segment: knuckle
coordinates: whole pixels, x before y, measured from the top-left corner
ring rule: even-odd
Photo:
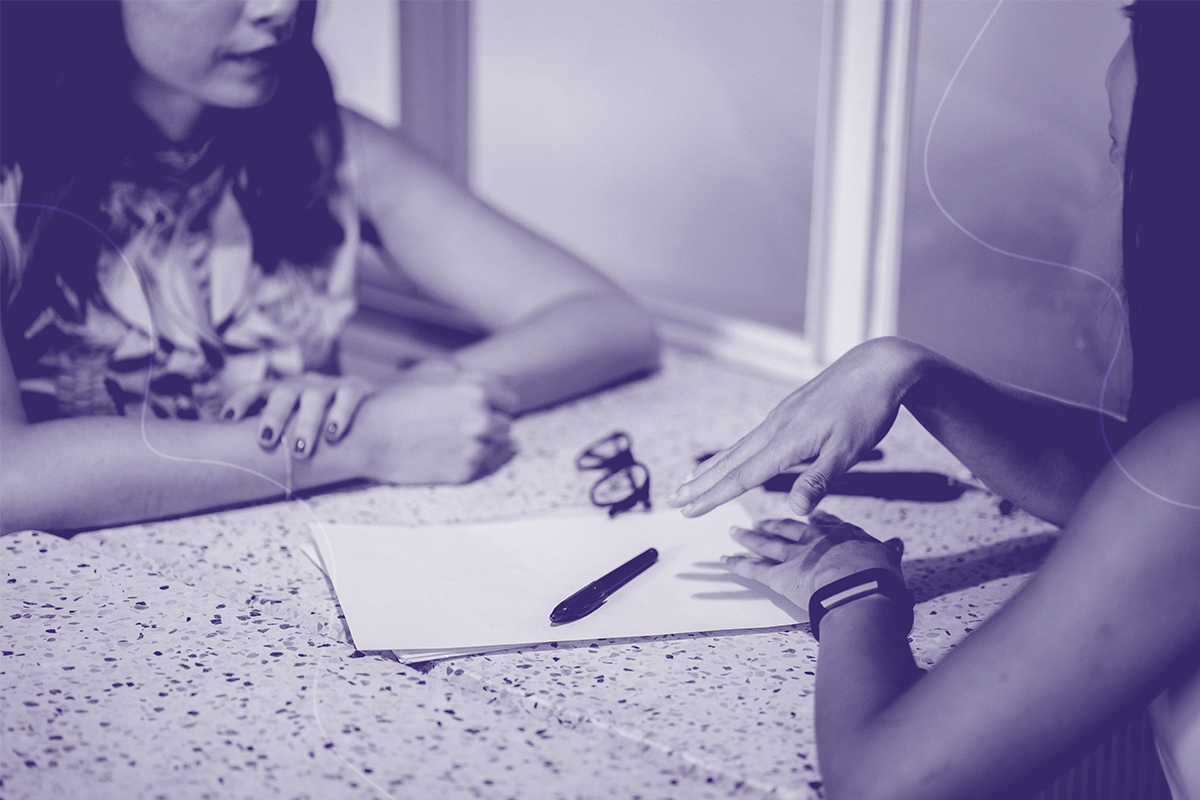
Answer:
[[[327,403],[329,398],[329,394],[324,387],[312,386],[307,386],[299,394],[299,402],[303,405],[315,405]]]
[[[478,472],[483,460],[483,448],[476,446],[467,448],[458,460],[453,473],[453,482],[460,484],[469,482]]]
[[[726,473],[725,480],[733,487],[743,492],[747,491],[754,487],[753,482],[748,476],[745,469],[738,467],[730,470]]]
[[[722,457],[712,468],[714,473],[721,478],[726,478],[731,476],[731,474],[737,472],[737,465],[733,459],[729,457]]]
[[[286,408],[294,405],[298,397],[296,390],[293,387],[280,384],[270,389],[267,395],[267,399],[268,407],[273,409],[278,408]]]
[[[483,389],[476,384],[463,382],[455,383],[449,395],[460,409],[476,409],[482,407],[485,396]]]
[[[485,387],[478,383],[473,382],[465,384],[468,395],[472,402],[477,404],[486,405],[488,395]]]
[[[813,470],[809,470],[801,475],[800,479],[794,484],[794,491],[799,491],[809,495],[819,495],[823,496],[827,491],[829,483],[829,479],[823,471]]]
[[[474,442],[487,433],[489,428],[489,422],[486,414],[482,413],[468,413],[463,415],[458,431],[460,436],[469,442]]]

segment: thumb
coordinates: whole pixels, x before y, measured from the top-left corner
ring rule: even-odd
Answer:
[[[831,480],[838,472],[831,460],[819,458],[796,479],[790,491],[788,501],[791,508],[795,513],[802,516],[809,514],[826,494]]]
[[[520,407],[520,399],[512,384],[511,380],[496,373],[480,370],[470,370],[465,372],[464,376],[479,383],[483,388],[489,404],[492,408],[514,417]]]

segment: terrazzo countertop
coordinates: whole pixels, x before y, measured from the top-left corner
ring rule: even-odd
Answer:
[[[356,652],[324,575],[302,554],[310,521],[416,524],[484,520],[584,506],[593,476],[576,471],[573,459],[585,445],[617,428],[630,432],[637,458],[650,467],[656,503],[691,469],[696,455],[736,441],[794,387],[694,355],[670,350],[658,375],[515,421],[516,457],[492,476],[463,487],[365,487],[186,518],[80,534],[70,539],[30,531],[0,538],[4,577],[0,626],[0,798],[23,798],[696,798],[821,797],[811,706],[817,648],[804,625],[761,631],[551,644],[414,665],[402,665],[389,654]],[[1056,530],[1020,512],[1002,514],[998,498],[979,487],[946,504],[829,497],[821,506],[881,537],[906,540],[905,574],[919,601],[911,639],[920,665],[932,666],[1015,591],[1050,549]],[[904,413],[881,447],[886,456],[865,469],[934,470],[971,482],[969,473]],[[759,491],[745,501],[755,515],[786,516],[783,496]]]

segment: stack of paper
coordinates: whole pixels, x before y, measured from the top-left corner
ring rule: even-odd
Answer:
[[[744,511],[730,504],[698,519],[686,519],[674,510],[623,514],[611,519],[598,509],[488,523],[413,527],[345,524],[314,526],[313,533],[321,561],[332,582],[356,647],[361,650],[394,650],[403,661],[418,661],[536,643],[786,626],[807,620],[806,612],[764,586],[734,576],[719,565],[720,556],[740,551],[729,537],[730,526],[750,523]],[[650,547],[658,549],[659,561],[617,591],[595,612],[574,622],[552,627],[548,615],[560,601]]]

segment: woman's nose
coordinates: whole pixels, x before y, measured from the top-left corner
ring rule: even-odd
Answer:
[[[255,26],[259,26],[289,30],[294,22],[299,4],[299,0],[250,0],[246,6],[245,14]]]

